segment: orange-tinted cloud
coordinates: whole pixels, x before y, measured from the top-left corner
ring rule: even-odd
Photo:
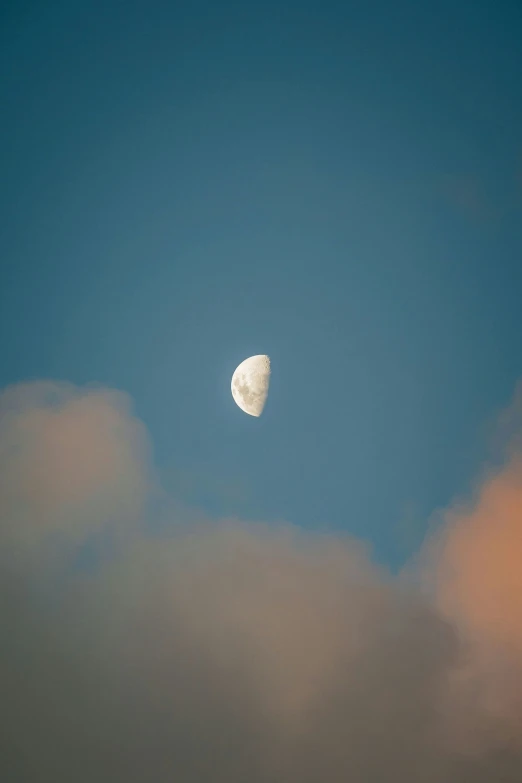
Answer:
[[[488,479],[480,489],[477,499],[470,508],[450,511],[446,517],[445,527],[440,544],[438,566],[438,598],[443,609],[467,626],[469,632],[494,642],[522,660],[522,458],[516,456],[503,470]]]
[[[469,501],[456,503],[440,515],[436,532],[426,543],[422,554],[420,575],[428,583],[438,609],[459,630],[466,652],[449,681],[452,698],[461,707],[452,711],[454,735],[466,736],[465,744],[475,744],[471,738],[481,736],[477,724],[477,710],[470,712],[470,705],[480,705],[483,718],[498,719],[499,742],[511,733],[513,742],[522,748],[522,501],[521,402],[519,390],[514,402],[499,418],[498,432],[504,443],[505,462],[485,472]]]

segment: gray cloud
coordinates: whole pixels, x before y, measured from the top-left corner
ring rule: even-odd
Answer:
[[[490,641],[490,619],[474,625],[473,582],[466,582],[465,570],[458,587],[442,578],[448,556],[466,565],[484,514],[493,513],[486,486],[478,528],[454,512],[442,523],[448,540],[455,534],[458,547],[427,544],[421,571],[437,574],[428,593],[420,589],[421,577],[395,578],[373,565],[363,545],[345,536],[306,533],[292,527],[188,520],[178,511],[164,511],[162,533],[153,534],[147,510],[153,476],[146,434],[122,395],[102,390],[82,391],[62,385],[45,384],[11,388],[0,402],[1,605],[4,635],[1,674],[0,774],[4,781],[144,782],[339,783],[520,781],[522,777],[522,736],[516,699],[505,700],[505,677],[516,693],[519,656],[507,657],[505,634]],[[83,568],[70,567],[79,545],[95,540],[99,546]],[[507,527],[517,533],[518,505],[510,493],[507,507],[513,521]],[[107,557],[100,543],[115,530],[117,534]],[[489,570],[493,590],[499,569]],[[507,614],[515,617],[518,594]]]

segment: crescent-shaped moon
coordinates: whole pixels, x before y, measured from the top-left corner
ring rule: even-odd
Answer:
[[[262,413],[268,393],[271,369],[269,356],[265,355],[255,355],[244,360],[236,369],[232,377],[231,390],[234,401],[245,413],[257,417]]]

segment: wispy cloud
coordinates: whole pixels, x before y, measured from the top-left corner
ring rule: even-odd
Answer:
[[[471,222],[481,224],[494,222],[499,216],[499,211],[493,203],[483,181],[478,175],[471,173],[461,173],[446,176],[441,180],[440,190],[454,210]]]

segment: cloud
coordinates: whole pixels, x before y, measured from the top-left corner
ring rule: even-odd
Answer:
[[[447,175],[440,182],[440,191],[446,198],[455,211],[474,223],[489,223],[498,218],[498,211],[492,202],[480,177],[471,173],[466,174],[462,173],[458,175]]]
[[[470,650],[460,669],[460,682],[466,682],[468,688],[481,688],[476,695],[487,715],[496,717],[506,732],[515,732],[514,740],[522,746],[522,454],[520,447],[522,400],[519,388],[512,404],[499,418],[499,431],[504,439],[505,463],[486,469],[470,500],[459,502],[443,513],[437,530],[425,545],[423,555],[424,577],[429,581],[440,613],[455,624]]]
[[[437,565],[438,591],[439,602],[446,612],[458,618],[461,625],[465,624],[468,632],[512,651],[513,655],[522,660],[522,614],[521,610],[522,582],[521,556],[522,552],[522,458],[515,458],[497,474],[490,477],[480,489],[477,498],[469,507],[457,508],[447,513],[443,532],[440,539]]]
[[[164,503],[162,525],[152,526],[147,502],[153,475],[146,435],[123,395],[99,389],[84,391],[63,385],[39,384],[9,389],[0,405],[0,493],[2,561],[0,602],[4,635],[1,669],[0,773],[3,780],[148,783],[323,782],[479,783],[522,780],[522,753],[516,699],[506,700],[506,680],[514,697],[519,661],[516,584],[506,575],[515,563],[519,468],[513,460],[483,487],[468,510],[450,509],[436,538],[427,544],[414,578],[396,578],[372,563],[363,545],[347,536],[305,532],[291,526],[190,520]],[[38,555],[59,536],[71,542],[58,556],[66,559],[91,535],[129,522],[129,535],[118,537],[116,556],[89,569],[60,573],[54,558],[37,567]],[[422,590],[422,577],[430,574],[432,591]],[[502,631],[493,618],[500,606]],[[31,558],[19,556],[28,547]]]
[[[118,392],[93,388],[82,392],[67,384],[46,382],[13,386],[0,395],[0,495],[2,499],[3,536],[22,542],[39,542],[51,532],[65,532],[76,539],[117,519],[124,519],[126,523],[143,513],[149,479],[147,472],[148,450],[147,437],[143,425],[130,415],[130,406],[126,397]]]

